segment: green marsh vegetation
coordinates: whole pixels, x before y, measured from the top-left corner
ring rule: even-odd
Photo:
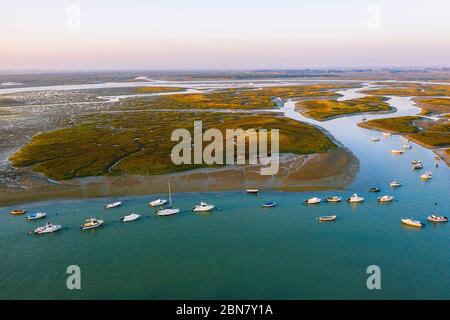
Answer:
[[[421,114],[425,115],[440,114],[450,113],[450,99],[446,98],[432,98],[428,99],[416,99],[416,102],[418,106],[422,108],[422,110]]]
[[[138,93],[143,93],[147,94],[150,93],[155,93],[174,92],[178,92],[185,91],[186,89],[178,87],[166,87],[150,86],[147,86],[143,87],[139,87],[135,89],[135,92]]]
[[[366,97],[342,101],[322,99],[323,100],[311,100],[298,102],[296,106],[300,109],[305,116],[322,121],[339,116],[367,112],[386,112],[392,109],[386,101],[385,97],[371,96]]]
[[[79,177],[103,175],[153,175],[169,173],[202,167],[202,165],[174,165],[170,157],[171,149],[178,143],[170,140],[172,131],[182,127],[193,133],[193,121],[203,120],[203,130],[214,127],[225,133],[225,129],[272,128],[280,130],[280,152],[285,153],[307,154],[324,152],[337,147],[325,134],[315,127],[271,114],[262,114],[254,115],[248,114],[176,112],[117,112],[119,113],[89,115],[79,117],[72,126],[59,130],[42,133],[34,136],[28,144],[10,158],[15,167],[26,167],[31,166],[33,171],[42,173],[51,179],[64,180]]]
[[[365,90],[361,92],[372,95],[395,96],[450,96],[450,85],[423,84],[405,83],[389,83],[387,87],[375,89]]]

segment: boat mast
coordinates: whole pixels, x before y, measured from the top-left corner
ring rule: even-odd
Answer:
[[[169,201],[171,207],[172,205],[171,190],[170,185],[170,180],[168,181],[169,193]]]

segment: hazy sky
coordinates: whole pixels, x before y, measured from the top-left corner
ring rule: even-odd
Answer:
[[[338,1],[316,0],[307,1],[295,0],[254,1],[236,0],[210,1],[196,0],[129,0],[125,1],[101,0],[0,0],[0,69],[225,69],[332,67],[389,66],[450,66],[450,0],[392,0],[388,1],[342,0]]]

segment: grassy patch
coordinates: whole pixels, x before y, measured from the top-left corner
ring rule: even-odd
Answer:
[[[337,116],[355,114],[355,113],[389,111],[392,108],[385,102],[386,98],[375,96],[370,96],[366,97],[344,101],[330,100],[314,100],[304,101],[297,103],[297,107],[302,110],[302,113],[306,116],[323,121]]]
[[[428,99],[424,99],[416,100],[418,106],[422,108],[422,112],[421,113],[425,115],[438,114],[450,113],[450,99],[444,98],[432,98]]]
[[[333,91],[354,86],[352,85],[317,84],[319,85],[293,86],[267,87],[259,89],[250,89],[246,88],[242,89],[228,89],[215,91],[208,93],[197,93],[177,95],[168,95],[153,97],[146,97],[130,99],[123,102],[119,107],[121,109],[135,110],[152,109],[269,109],[276,106],[274,98],[278,97],[284,99],[302,97],[315,97],[326,96],[333,97],[339,95]]]
[[[176,143],[170,140],[173,129],[184,128],[193,133],[193,121],[202,120],[204,129],[212,127],[220,129],[224,133],[226,128],[234,129],[239,128],[247,129],[251,128],[280,129],[280,152],[287,153],[307,154],[327,151],[337,146],[318,129],[312,126],[272,115],[261,115],[218,113],[144,112],[124,112],[120,113],[92,115],[81,117],[73,127],[44,133],[34,136],[31,141],[10,158],[14,166],[19,167],[32,166],[34,171],[40,172],[53,179],[62,180],[85,176],[129,174],[136,175],[153,175],[187,170],[200,167],[203,165],[185,165],[177,166],[172,163],[170,153]]]
[[[151,93],[155,93],[174,92],[178,92],[187,90],[185,88],[175,87],[166,87],[150,86],[146,86],[144,87],[139,87],[135,89],[135,92],[138,93],[146,93],[144,94]]]
[[[388,85],[389,87],[382,88],[362,91],[364,93],[373,95],[394,96],[450,96],[450,85],[432,85],[422,84],[400,83],[393,83]]]
[[[402,117],[399,117],[383,119],[377,119],[358,124],[359,126],[372,129],[377,129],[385,131],[389,131],[395,133],[402,134],[411,139],[428,147],[444,147],[450,145],[450,123],[447,121],[433,121],[417,116],[406,116]]]

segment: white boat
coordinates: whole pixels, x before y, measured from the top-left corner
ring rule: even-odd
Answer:
[[[200,204],[195,206],[194,206],[192,210],[195,212],[207,212],[212,210],[216,207],[214,205],[208,204],[204,202],[200,202]]]
[[[149,206],[154,207],[161,206],[165,205],[168,201],[164,199],[157,199],[155,200],[150,202],[149,205]]]
[[[420,176],[421,179],[426,180],[432,179],[432,173],[428,171],[429,172],[426,172]]]
[[[376,137],[372,137],[371,140],[371,141],[376,142],[380,141],[380,139]]]
[[[39,234],[52,233],[57,231],[61,229],[63,227],[60,225],[55,225],[50,222],[48,222],[45,226],[39,227],[34,230],[35,235],[36,234]]]
[[[406,145],[408,144],[402,146],[404,150],[405,149],[412,149],[412,146],[410,145]]]
[[[123,216],[120,220],[123,222],[129,222],[137,220],[141,215],[135,213],[131,213],[130,215]]]
[[[363,202],[364,200],[364,198],[359,196],[355,193],[349,198],[348,197],[348,202],[352,203],[356,203]]]
[[[395,155],[403,154],[404,152],[404,150],[394,149],[393,150],[392,148],[391,153]]]
[[[157,213],[158,216],[168,216],[172,215],[177,214],[181,211],[180,210],[179,208],[172,208],[172,203],[171,192],[170,181],[168,182],[169,194],[169,204],[170,204],[169,208],[158,210]]]
[[[328,202],[334,203],[341,202],[342,198],[337,196],[331,196],[333,197],[329,197],[325,199]]]
[[[378,197],[378,201],[381,203],[383,203],[390,202],[394,200],[394,197],[393,196],[385,195],[384,196]]]
[[[105,209],[109,209],[118,207],[122,205],[122,202],[115,202],[113,203],[107,204],[103,207],[105,207]]]
[[[90,219],[86,219],[85,223],[83,223],[80,227],[81,230],[87,230],[96,228],[102,226],[104,222],[104,220],[99,220],[95,218],[88,218]]]
[[[313,198],[308,199],[303,203],[308,204],[319,204],[321,201],[321,199],[317,197],[313,197]]]
[[[41,219],[45,217],[46,217],[46,213],[42,212],[38,212],[38,213],[33,214],[26,217],[28,221],[29,220],[34,220]]]
[[[391,136],[391,133],[389,132],[383,132],[381,133],[385,136]]]
[[[413,168],[414,170],[418,170],[423,169],[423,165],[421,163],[418,163],[414,164]]]
[[[402,186],[402,183],[398,181],[394,181],[390,183],[390,185],[392,188],[396,188]]]
[[[427,219],[428,221],[433,222],[448,222],[448,218],[444,216],[436,215],[438,214],[434,214],[427,217]]]
[[[249,194],[253,195],[257,195],[259,194],[259,190],[257,189],[246,189],[246,193]]]
[[[423,224],[419,221],[408,218],[402,218],[401,221],[404,224],[409,226],[416,227],[420,228],[423,227]]]
[[[419,160],[414,160],[410,163],[413,164],[420,164],[423,163]]]
[[[332,215],[328,216],[323,216],[319,217],[319,221],[323,222],[332,221],[336,220],[336,215]]]

